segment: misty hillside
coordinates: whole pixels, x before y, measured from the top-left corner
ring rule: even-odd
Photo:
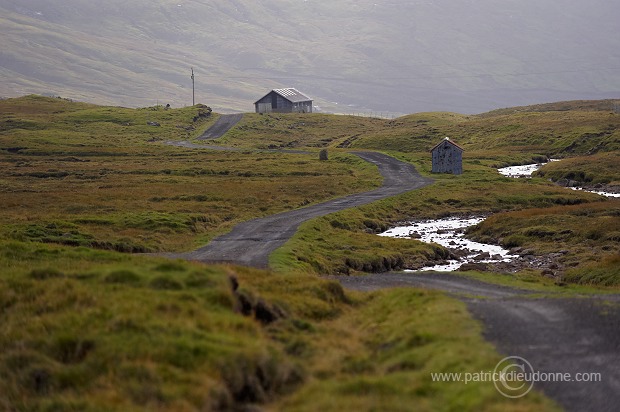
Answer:
[[[273,87],[295,86],[315,99],[315,104],[328,111],[353,112],[365,109],[403,113],[437,110],[478,113],[495,108],[559,100],[620,98],[620,50],[617,46],[620,3],[603,0],[475,0],[173,0],[146,0],[91,2],[76,0],[0,0],[0,25],[3,43],[0,52],[0,96],[9,97],[30,93],[51,94],[105,104],[145,106],[163,102],[178,106],[191,104],[190,67],[196,71],[196,98],[220,111],[251,111],[253,102]]]

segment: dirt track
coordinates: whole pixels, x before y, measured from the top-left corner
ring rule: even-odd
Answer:
[[[369,162],[376,164],[384,179],[383,186],[372,191],[351,195],[315,205],[241,223],[233,228],[231,232],[215,239],[205,246],[195,251],[183,254],[170,254],[166,256],[206,262],[224,262],[263,268],[268,267],[268,259],[270,254],[293,236],[301,223],[310,219],[349,208],[366,204],[425,186],[431,183],[431,179],[422,177],[411,164],[404,163],[384,154],[369,152],[355,152],[356,155]]]
[[[237,124],[242,118],[244,114],[230,114],[226,115],[221,115],[219,119],[197,139],[200,140],[209,140],[216,139],[221,137],[229,130]]]
[[[503,286],[494,285],[450,274],[430,274],[395,273],[362,276],[336,277],[346,288],[365,291],[396,287],[418,287],[445,291],[464,301],[473,315],[484,324],[484,337],[495,345],[506,356],[520,356],[528,360],[536,371],[551,373],[566,372],[571,374],[596,372],[602,375],[602,382],[539,382],[534,384],[534,388],[540,389],[563,406],[567,411],[618,411],[620,403],[620,295],[609,295],[571,298],[563,297],[537,297],[526,291]]]

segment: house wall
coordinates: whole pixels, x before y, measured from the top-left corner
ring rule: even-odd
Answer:
[[[461,174],[463,173],[462,162],[462,150],[447,142],[443,142],[432,151],[432,173],[444,173]]]

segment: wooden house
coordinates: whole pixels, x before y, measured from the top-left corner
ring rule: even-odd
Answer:
[[[432,159],[432,173],[449,173],[458,175],[463,173],[462,156],[464,149],[446,137],[445,139],[431,149]]]
[[[274,89],[259,100],[255,102],[256,113],[312,113],[313,101],[308,97],[294,88],[285,88],[283,89]]]

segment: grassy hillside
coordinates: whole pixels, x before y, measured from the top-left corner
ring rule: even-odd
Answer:
[[[327,164],[318,161],[318,155],[287,155],[275,153],[244,153],[201,151],[165,146],[163,142],[197,135],[217,118],[201,107],[171,110],[155,107],[134,110],[72,103],[63,100],[31,96],[0,102],[0,191],[5,208],[0,215],[3,236],[24,241],[30,240],[124,251],[152,252],[191,249],[228,230],[238,222],[290,209],[374,187],[379,183],[377,173],[371,166],[352,155],[340,154]],[[151,127],[148,122],[161,125]]]
[[[134,110],[74,103],[63,100],[30,96],[0,102],[0,223],[0,347],[0,409],[32,411],[221,411],[266,408],[272,410],[345,410],[401,410],[415,404],[422,410],[556,410],[556,406],[537,392],[515,401],[503,397],[488,383],[433,383],[430,373],[492,370],[501,356],[482,338],[479,324],[470,317],[463,304],[441,294],[410,289],[364,294],[345,292],[338,283],[302,273],[299,267],[273,272],[228,266],[213,266],[121,252],[185,248],[208,239],[242,220],[377,186],[377,170],[347,154],[333,154],[330,161],[318,163],[318,155],[280,154],[249,150],[232,153],[182,149],[162,144],[161,140],[194,138],[217,117],[201,106],[172,110],[156,107]],[[398,198],[373,206],[377,222],[419,209],[401,209],[411,198]],[[536,205],[563,199],[596,200],[594,195],[569,192],[548,185],[549,194],[536,197]],[[429,192],[422,198],[457,206],[438,193]],[[491,183],[498,179],[487,167],[476,178]],[[430,249],[415,243],[407,253],[422,256]],[[528,185],[499,178],[506,186]],[[498,192],[494,205],[502,204],[505,195]],[[470,194],[463,193],[463,202],[474,202]]]
[[[542,172],[555,176],[583,176],[585,181],[614,184],[620,179],[617,161],[619,115],[606,110],[607,102],[569,102],[543,107],[520,108],[474,116],[445,113],[423,113],[392,120],[323,115],[246,115],[240,124],[218,143],[246,149],[240,152],[202,151],[165,146],[164,140],[187,140],[197,136],[219,116],[200,106],[169,110],[159,107],[136,109],[101,107],[58,99],[31,96],[0,102],[0,160],[5,165],[0,176],[0,187],[6,208],[0,215],[3,238],[130,252],[183,251],[201,245],[239,222],[378,186],[379,178],[374,167],[344,152],[344,148],[390,150],[415,164],[422,173],[430,173],[428,150],[447,133],[466,148],[465,175],[458,177],[435,176],[439,183],[420,191],[349,212],[309,222],[296,238],[274,260],[274,265],[324,274],[418,266],[428,261],[445,259],[446,249],[408,242],[375,238],[371,233],[401,220],[469,213],[496,213],[535,207],[544,207],[598,201],[600,197],[559,188],[544,179],[518,180],[501,177],[492,167],[560,156],[581,155],[548,165]],[[319,162],[317,154],[259,153],[255,149],[275,148],[317,149],[328,146],[331,161]],[[588,253],[582,250],[564,258],[578,265]],[[612,241],[598,258],[618,252]],[[541,240],[554,248],[551,237]],[[522,228],[513,227],[515,237]]]
[[[498,166],[531,162],[533,157],[550,157],[559,158],[618,152],[620,148],[620,114],[611,111],[612,101],[600,101],[592,102],[574,101],[542,106],[529,106],[491,112],[479,115],[464,115],[446,112],[420,113],[389,120],[353,116],[305,115],[246,115],[240,126],[220,141],[224,144],[243,147],[261,146],[290,147],[324,147],[354,149],[368,149],[401,152],[426,152],[447,135],[465,149],[465,157],[483,162],[492,161]]]
[[[301,1],[212,0],[208,1],[136,0],[129,2],[111,0],[102,5],[77,0],[1,0],[0,4],[3,47],[0,56],[0,96],[16,96],[31,93],[48,93],[105,104],[136,106],[149,106],[161,102],[183,107],[191,102],[190,66],[196,69],[197,97],[219,109],[248,111],[255,100],[272,87],[295,86],[317,99],[317,105],[336,112],[358,112],[364,108],[401,113],[444,109],[466,113],[478,113],[494,108],[543,101],[577,98],[615,98],[620,90],[617,49],[612,35],[619,10],[616,3],[598,0],[585,3],[574,0],[566,1],[560,11],[552,0],[504,1],[481,0],[473,4],[447,1],[423,2],[338,0],[329,2]]]

